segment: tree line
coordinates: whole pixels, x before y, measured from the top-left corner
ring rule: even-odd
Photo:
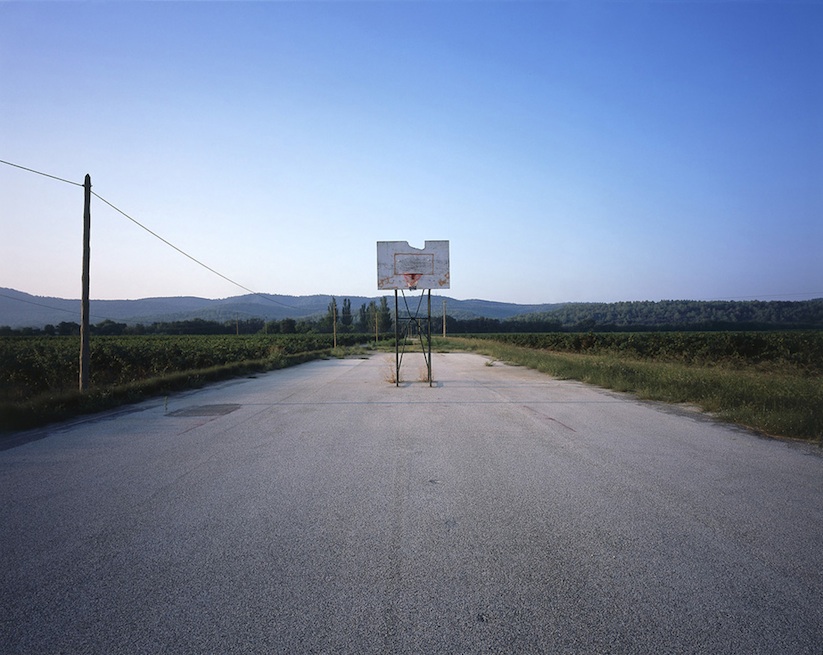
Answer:
[[[823,329],[823,299],[803,301],[641,301],[610,303],[569,303],[547,312],[520,315],[506,319],[446,316],[446,333],[457,334],[617,331]],[[292,334],[330,333],[336,330],[340,333],[387,334],[393,331],[393,313],[385,296],[378,302],[363,303],[355,312],[348,298],[339,303],[332,297],[325,314],[301,319],[287,318],[269,321],[259,318],[252,318],[218,321],[195,318],[187,320],[133,325],[107,320],[91,326],[92,335],[149,334]],[[13,329],[7,326],[0,326],[0,336],[23,335],[79,335],[79,323],[62,322],[42,328]],[[432,316],[432,333],[439,334],[443,331],[442,316]]]
[[[823,327],[823,298],[804,301],[701,301],[684,300],[636,301],[609,303],[569,303],[549,312],[521,315],[505,321],[517,324],[511,331],[518,332],[535,331],[522,328],[526,325],[541,325],[547,329],[538,331],[567,331],[659,329],[753,329],[798,328],[811,329]]]
[[[524,314],[502,320],[482,317],[459,320],[447,316],[447,332],[452,333],[469,333],[473,334],[496,333],[673,331],[720,331],[725,330],[750,331],[784,329],[823,329],[823,298],[805,301],[690,301],[686,300],[642,301],[610,303],[569,303],[547,312]]]
[[[340,333],[384,334],[393,331],[393,313],[389,308],[387,297],[382,297],[379,302],[373,301],[361,305],[357,312],[353,314],[350,299],[344,299],[339,309],[336,298],[332,298],[325,315],[297,319],[291,318],[267,321],[261,318],[249,318],[219,321],[197,318],[176,321],[130,324],[107,319],[89,326],[91,334],[101,336],[136,335],[156,335],[287,334],[317,334],[332,333],[336,329]],[[80,323],[67,321],[38,328],[29,327],[14,329],[8,326],[0,326],[0,336],[65,336],[80,335]]]

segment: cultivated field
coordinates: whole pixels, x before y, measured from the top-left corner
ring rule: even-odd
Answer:
[[[681,332],[496,334],[434,340],[438,350],[461,349],[476,350],[498,359],[529,366],[557,377],[575,379],[656,400],[693,404],[723,419],[773,435],[811,440],[823,440],[823,331],[786,331],[778,332]],[[77,393],[79,337],[0,337],[0,429],[21,428],[201,384],[213,380],[278,368],[332,353],[331,334],[298,334],[292,335],[126,336],[94,337],[91,342],[91,392]],[[338,335],[338,345],[344,348],[367,342],[367,335]]]
[[[531,367],[559,378],[575,379],[620,391],[632,392],[643,398],[676,403],[690,403],[721,418],[771,435],[821,441],[823,437],[823,331],[788,332],[677,332],[570,334],[563,333],[487,335],[469,340],[459,340],[461,347],[474,349],[499,359]]]
[[[165,393],[239,375],[280,368],[330,354],[333,335],[296,334],[292,335],[186,335],[100,336],[91,338],[91,389],[82,395],[78,391],[80,337],[0,337],[0,429],[23,428],[140,399],[148,395]],[[338,345],[345,346],[363,341],[363,336],[347,335],[338,337]]]

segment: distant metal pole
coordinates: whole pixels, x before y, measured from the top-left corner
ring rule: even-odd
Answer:
[[[90,260],[90,222],[91,181],[90,174],[86,174],[84,184],[84,223],[83,246],[82,284],[80,338],[81,336],[79,383],[80,393],[85,391],[89,388],[90,372],[89,316]]]
[[[336,300],[333,305],[333,348],[336,349],[337,347],[337,313]]]

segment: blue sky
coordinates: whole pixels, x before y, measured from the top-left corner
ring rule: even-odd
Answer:
[[[0,159],[79,182],[89,172],[95,192],[194,257],[248,288],[267,293],[377,296],[375,242],[381,240],[450,240],[452,284],[446,295],[523,303],[679,299],[802,299],[823,296],[823,3],[813,2],[637,2],[0,2]],[[0,285],[40,295],[80,297],[83,189],[0,164]],[[103,204],[92,199],[92,298],[133,298],[181,295],[224,297],[245,292],[192,262]]]

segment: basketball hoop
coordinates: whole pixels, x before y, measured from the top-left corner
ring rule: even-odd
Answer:
[[[377,241],[377,267],[378,289],[400,290],[439,289],[449,289],[449,242],[445,239],[440,241],[426,241],[423,249],[414,248],[405,241]]]
[[[449,256],[449,240],[426,241],[422,249],[411,247],[407,241],[377,241],[377,274],[378,290],[394,290],[395,363],[394,382],[399,387],[402,357],[401,348],[405,353],[406,337],[416,333],[420,339],[420,344],[427,367],[427,379],[429,386],[433,385],[431,368],[431,289],[450,289]],[[414,291],[423,289],[415,312],[411,313],[404,290]],[[402,292],[407,315],[400,317],[398,296]],[[420,307],[425,297],[428,301],[426,315],[421,314]]]
[[[422,273],[402,273],[403,277],[409,290],[415,291],[418,283],[422,276]]]

